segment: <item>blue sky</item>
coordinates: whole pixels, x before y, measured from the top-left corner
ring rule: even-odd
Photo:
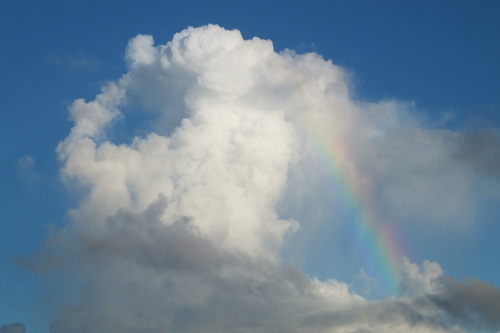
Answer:
[[[439,263],[445,273],[459,280],[470,277],[500,286],[500,269],[497,266],[500,234],[500,4],[497,1],[182,1],[177,3],[159,1],[3,1],[0,7],[1,59],[0,95],[1,157],[0,324],[24,323],[27,332],[49,332],[48,327],[62,304],[79,298],[79,289],[65,280],[65,273],[35,273],[13,259],[33,255],[41,247],[51,225],[62,227],[72,219],[66,214],[69,208],[79,207],[85,195],[60,181],[60,167],[66,163],[59,161],[55,151],[59,142],[67,137],[73,125],[68,119],[68,108],[76,98],[92,101],[105,83],[130,72],[125,55],[129,40],[140,34],[154,36],[155,45],[164,45],[176,34],[189,26],[197,27],[212,23],[227,29],[238,29],[245,40],[254,37],[271,40],[277,53],[285,49],[295,50],[297,54],[315,52],[346,71],[346,84],[355,103],[378,104],[380,101],[396,101],[395,109],[406,108],[414,127],[426,131],[444,131],[451,135],[429,134],[430,141],[438,137],[436,145],[447,151],[447,140],[455,140],[466,170],[457,172],[452,162],[432,159],[426,155],[435,145],[406,156],[393,145],[374,146],[377,157],[398,160],[405,156],[407,162],[395,163],[398,170],[368,172],[373,178],[372,195],[388,195],[387,203],[385,200],[377,208],[381,215],[410,222],[399,228],[395,226],[404,255],[420,266],[427,259]],[[317,187],[305,201],[312,204],[295,210],[283,203],[282,209],[300,224],[305,218],[315,222],[302,228],[283,246],[282,257],[301,268],[305,275],[349,283],[362,267],[375,279],[383,278],[370,271],[364,259],[354,256],[350,262],[343,251],[349,251],[351,237],[349,229],[322,223],[339,215],[321,212],[336,195]],[[421,158],[440,170],[449,170],[443,183],[435,182],[443,206],[467,203],[471,215],[463,215],[463,221],[452,213],[437,213],[430,217],[403,201],[398,211],[396,197],[400,182],[418,187],[414,199],[427,203],[418,186],[406,178],[412,176],[403,172],[419,166]],[[360,151],[358,171],[371,170]],[[387,289],[372,297],[388,294]],[[436,226],[441,215],[443,226]]]

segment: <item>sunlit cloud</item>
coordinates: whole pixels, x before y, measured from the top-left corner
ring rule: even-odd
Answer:
[[[50,327],[55,332],[462,332],[472,329],[496,330],[500,324],[495,318],[500,303],[499,288],[481,281],[462,283],[446,276],[438,263],[425,261],[421,267],[405,259],[393,229],[421,226],[435,230],[467,230],[480,214],[481,200],[492,195],[499,182],[476,182],[492,175],[498,151],[488,154],[500,140],[494,132],[475,134],[426,128],[413,104],[395,101],[363,102],[353,99],[346,71],[314,53],[298,54],[288,49],[277,54],[271,41],[256,38],[244,40],[239,31],[211,25],[183,30],[165,45],[155,45],[152,36],[140,35],[130,40],[126,53],[128,71],[119,79],[105,85],[93,101],[75,100],[69,108],[73,128],[57,148],[63,181],[82,198],[68,213],[68,225],[52,230],[38,254],[23,263],[38,270],[68,270],[82,279],[80,300],[64,305]],[[360,270],[356,284],[334,279],[321,280],[310,276],[282,257],[282,247],[300,232],[313,234],[327,224],[359,234],[357,247],[381,274],[382,281],[393,294],[379,301],[367,298],[378,281]],[[472,147],[485,141],[484,151]]]

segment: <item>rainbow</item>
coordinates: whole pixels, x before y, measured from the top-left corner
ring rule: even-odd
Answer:
[[[348,153],[346,147],[329,138],[322,138],[316,135],[314,144],[317,155],[328,168],[335,186],[340,193],[342,204],[349,212],[354,222],[353,226],[357,235],[357,246],[362,252],[364,259],[370,270],[376,272],[381,279],[384,289],[394,295],[397,291],[400,279],[400,267],[402,260],[401,250],[394,230],[381,220],[377,215],[377,210],[368,194],[367,188],[353,182],[353,174],[350,170],[348,160]]]
[[[332,138],[327,133],[332,131],[322,119],[300,118],[295,127],[300,132],[305,133],[307,138],[313,141],[308,143],[313,147],[314,155],[319,157],[321,164],[327,166],[330,179],[339,193],[343,208],[350,213],[350,218],[353,222],[354,233],[357,235],[356,244],[363,256],[363,260],[380,279],[384,289],[392,295],[397,294],[401,276],[401,265],[403,261],[404,254],[398,241],[399,237],[391,225],[378,216],[378,209],[370,196],[371,192],[367,185],[356,184],[352,180],[356,178],[349,162],[350,158],[347,146],[342,144],[340,140]],[[285,108],[291,107],[296,101],[283,91],[277,93],[276,98],[277,104]]]

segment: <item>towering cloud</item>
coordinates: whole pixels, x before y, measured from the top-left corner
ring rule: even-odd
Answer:
[[[74,126],[57,148],[63,179],[82,199],[69,213],[69,225],[52,231],[34,261],[39,269],[56,266],[69,269],[81,282],[81,298],[63,307],[51,327],[53,333],[107,332],[464,332],[470,321],[462,308],[474,303],[474,313],[485,314],[482,329],[499,328],[490,311],[498,311],[498,289],[480,284],[438,283],[444,274],[437,263],[425,263],[423,272],[409,261],[403,267],[402,297],[373,302],[353,293],[345,282],[307,277],[300,269],[283,261],[280,254],[283,245],[299,228],[312,231],[322,220],[317,209],[325,175],[318,148],[325,144],[335,158],[336,167],[364,204],[367,198],[378,197],[376,205],[405,225],[421,221],[442,221],[441,228],[455,228],[474,220],[476,204],[470,199],[482,191],[474,186],[474,177],[481,177],[464,161],[472,158],[468,146],[460,149],[465,134],[443,130],[426,130],[415,115],[412,105],[395,102],[367,103],[352,99],[345,71],[315,54],[298,55],[288,50],[276,54],[270,41],[255,38],[245,41],[239,32],[211,25],[181,31],[168,44],[155,46],[152,36],[139,35],[130,41],[126,55],[129,71],[118,80],[107,84],[93,101],[75,100],[69,109]],[[459,297],[459,289],[493,289],[493,295]],[[446,193],[447,201],[436,201]],[[333,223],[342,223],[336,214]]]

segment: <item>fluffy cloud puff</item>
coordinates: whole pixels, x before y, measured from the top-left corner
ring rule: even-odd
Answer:
[[[469,199],[476,194],[473,182],[475,175],[466,162],[450,169],[458,159],[474,159],[467,148],[458,150],[463,134],[447,131],[426,130],[413,114],[412,105],[394,102],[362,103],[351,99],[346,72],[315,54],[298,55],[288,50],[276,54],[270,41],[258,39],[244,40],[240,33],[211,25],[181,31],[168,44],[155,46],[152,36],[139,35],[129,42],[126,57],[130,69],[122,78],[106,85],[94,101],[75,100],[69,109],[74,127],[57,148],[63,179],[82,196],[78,206],[69,212],[69,225],[52,232],[34,261],[39,270],[49,265],[70,266],[83,281],[80,300],[64,306],[50,328],[52,332],[445,332],[464,332],[458,325],[474,325],[466,316],[486,316],[488,329],[499,325],[487,311],[498,304],[498,298],[458,297],[456,290],[485,286],[435,282],[443,276],[438,264],[425,262],[423,272],[409,261],[403,267],[402,297],[372,302],[350,291],[347,284],[334,280],[323,281],[305,276],[297,267],[284,263],[279,252],[287,238],[300,228],[312,228],[306,217],[322,177],[314,168],[320,142],[333,150],[339,168],[358,193],[379,194],[377,204],[409,224],[417,212],[428,221],[444,220],[444,228],[454,228],[448,221],[466,222],[463,216],[475,216],[474,205]],[[300,214],[283,218],[276,207]],[[446,206],[432,198],[448,194]],[[473,304],[465,313],[460,308]]]

